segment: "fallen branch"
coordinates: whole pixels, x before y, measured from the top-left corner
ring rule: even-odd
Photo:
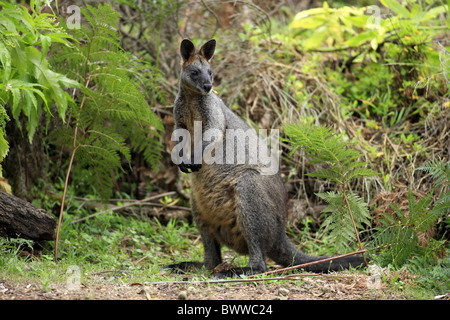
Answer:
[[[81,218],[73,221],[70,223],[74,224],[77,223],[82,222],[88,219],[96,216],[102,214],[120,210],[124,208],[125,208],[138,205],[143,205],[148,204],[149,201],[157,199],[163,197],[173,195],[177,192],[172,191],[160,194],[140,200],[138,200],[119,206],[98,212],[97,212],[86,217]],[[189,208],[186,208],[177,206],[177,209],[189,210]],[[162,204],[157,204],[153,203],[152,205],[157,206],[165,206]],[[169,205],[165,207],[172,207]]]
[[[362,250],[356,251],[351,253],[340,255],[328,258],[315,261],[290,267],[275,270],[260,274],[261,275],[266,275],[270,274],[283,272],[295,269],[298,269],[317,264],[334,260],[336,260],[350,256],[366,252],[368,250],[364,249]],[[255,275],[251,275],[249,278],[257,276]]]
[[[0,237],[13,238],[19,237],[24,239],[28,239],[39,242],[45,240],[54,240],[55,236],[54,229],[55,231],[56,221],[53,215],[42,209],[38,208],[27,202],[15,196],[0,190]]]
[[[84,94],[81,102],[80,107],[77,118],[75,123],[75,127],[73,141],[73,147],[69,164],[66,175],[63,194],[59,216],[58,220],[56,236],[54,254],[54,259],[55,263],[58,263],[58,252],[59,244],[60,230],[64,208],[65,199],[69,181],[70,174],[74,158],[76,152],[80,145],[77,145],[78,125],[83,107],[86,99],[86,94]],[[85,88],[88,88],[91,77],[89,76],[85,82]]]

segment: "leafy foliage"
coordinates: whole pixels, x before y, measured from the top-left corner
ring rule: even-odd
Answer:
[[[437,185],[443,184],[445,185],[449,185],[450,183],[450,162],[445,162],[444,160],[432,159],[431,159],[418,168],[416,169],[425,171],[433,176],[434,176],[436,186]]]
[[[347,249],[356,239],[355,228],[361,228],[365,225],[369,225],[371,218],[366,204],[362,198],[355,194],[346,190],[346,186],[350,180],[357,178],[375,176],[376,172],[364,167],[367,163],[356,160],[362,156],[359,152],[349,147],[351,143],[342,141],[342,135],[336,135],[330,127],[320,127],[314,128],[310,125],[300,124],[294,125],[286,125],[285,132],[289,137],[288,141],[294,145],[294,151],[298,149],[303,149],[306,153],[306,155],[312,158],[311,163],[325,163],[327,168],[318,170],[307,175],[319,178],[327,179],[338,184],[340,188],[339,192],[318,193],[316,195],[326,201],[328,204],[327,208],[322,211],[325,213],[331,213],[322,224],[322,228],[326,229],[330,237],[338,249]]]
[[[395,204],[390,204],[395,212],[395,215],[383,214],[383,219],[380,219],[381,226],[375,228],[374,240],[372,244],[375,248],[382,248],[382,264],[391,264],[396,267],[400,267],[409,259],[415,255],[419,254],[420,248],[419,243],[418,232],[424,232],[435,223],[436,216],[427,214],[428,208],[431,203],[431,193],[426,197],[421,199],[417,202],[411,191],[408,194],[409,210],[408,214],[399,209]]]
[[[29,141],[31,142],[38,126],[42,110],[44,110],[47,117],[52,117],[51,109],[53,102],[56,104],[59,117],[64,120],[68,106],[72,99],[64,89],[81,87],[79,83],[56,71],[48,62],[46,58],[52,44],[57,43],[68,46],[71,37],[65,30],[54,23],[55,18],[54,14],[40,13],[40,7],[44,1],[33,1],[31,7],[31,14],[24,6],[18,6],[6,1],[0,1],[1,10],[0,15],[0,59],[1,65],[0,74],[0,163],[6,155],[9,147],[5,139],[5,123],[10,120],[7,110],[20,127],[19,119],[22,113],[27,119],[27,133]]]
[[[70,47],[60,46],[58,53],[52,59],[52,64],[79,82],[84,84],[71,111],[70,131],[63,127],[52,134],[53,142],[59,145],[66,145],[77,149],[76,160],[78,170],[86,173],[82,179],[90,185],[96,187],[95,191],[104,197],[111,195],[111,187],[118,169],[122,167],[122,157],[129,163],[131,150],[142,153],[149,164],[156,170],[163,150],[159,140],[163,128],[160,119],[150,110],[145,96],[142,92],[141,83],[148,82],[155,87],[160,76],[158,70],[147,64],[121,49],[117,26],[119,14],[106,4],[96,8],[89,6],[81,11],[88,24],[73,32],[73,39],[79,39],[79,43]],[[79,133],[76,138],[76,145],[72,145],[76,129]]]
[[[425,288],[433,290],[435,293],[440,294],[447,293],[450,289],[450,258],[447,254],[447,256],[439,260],[431,266],[429,262],[423,257],[415,257],[415,259],[411,260],[408,267],[412,272],[421,275],[415,279],[415,283],[416,283]]]
[[[387,0],[378,5],[359,8],[347,6],[332,9],[325,1],[322,7],[299,12],[294,18],[290,25],[292,41],[290,45],[299,46],[303,51],[326,52],[339,52],[341,62],[339,68],[327,68],[322,71],[318,70],[338,95],[344,98],[342,113],[346,116],[354,114],[369,121],[375,127],[383,126],[392,127],[412,118],[420,117],[425,118],[429,111],[433,110],[433,104],[422,93],[432,91],[443,96],[447,91],[446,77],[448,66],[444,58],[448,50],[444,39],[449,26],[449,19],[439,19],[440,15],[450,12],[447,4],[442,1],[429,1],[426,5],[421,1],[400,2],[393,0]]]
[[[313,164],[322,163],[328,164],[329,168],[316,171],[308,174],[309,176],[328,179],[336,183],[343,185],[347,182],[355,178],[375,175],[378,173],[366,168],[362,168],[368,163],[355,160],[361,157],[361,153],[348,147],[353,143],[343,141],[342,135],[336,135],[330,127],[314,127],[310,125],[297,124],[286,126],[286,135],[290,136],[290,141],[294,144],[295,150],[300,149],[306,151],[307,155],[313,159],[311,161]]]

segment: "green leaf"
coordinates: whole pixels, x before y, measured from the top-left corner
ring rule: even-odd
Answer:
[[[302,45],[306,50],[320,47],[323,42],[327,37],[328,35],[328,31],[324,30],[316,30],[313,35],[304,41],[303,40]]]
[[[324,12],[323,6],[322,8],[315,8],[298,12],[294,18],[293,21],[300,20],[307,17],[316,15],[325,13]]]
[[[369,41],[370,41],[376,38],[377,34],[373,31],[368,31],[361,33],[354,37],[344,42],[344,45],[347,45],[353,47],[357,47],[362,45]]]
[[[391,10],[399,16],[399,17],[404,18],[409,18],[410,16],[410,12],[404,7],[400,4],[398,0],[380,0],[381,3],[386,7]]]
[[[365,28],[367,24],[367,22],[370,16],[365,15],[362,15],[358,16],[351,16],[341,17],[341,19],[346,19],[344,20],[348,21],[355,26],[359,28]]]
[[[357,195],[350,193],[346,193],[347,200],[349,207],[342,205],[347,202],[344,199],[343,193],[339,192],[329,192],[327,193],[317,193],[316,195],[327,202],[328,205],[322,212],[329,214],[322,224],[320,229],[325,230],[336,248],[341,251],[349,249],[356,240],[357,238],[354,229],[353,223],[350,214],[350,209],[357,228],[362,228],[366,225],[370,225],[371,216],[365,202]]]
[[[290,28],[293,29],[298,28],[311,29],[315,29],[321,26],[328,21],[324,15],[315,15],[317,16],[313,16],[295,20],[290,24]]]
[[[45,59],[46,56],[50,47],[51,43],[51,38],[48,36],[41,34],[40,36],[42,47],[41,59]]]
[[[3,79],[3,83],[6,83],[9,79],[9,78],[11,71],[11,57],[9,52],[5,45],[4,45],[2,41],[0,41],[0,60],[2,64],[4,70]]]
[[[8,153],[9,149],[9,145],[6,139],[5,138],[5,133],[3,128],[1,126],[0,129],[0,163],[1,163]],[[1,165],[0,167],[0,178],[2,173],[1,170]]]
[[[21,100],[20,94],[20,90],[16,88],[10,88],[9,91],[11,92],[13,101],[12,108],[12,115],[14,119],[19,120],[19,116],[22,109],[21,108],[19,104],[19,103]]]

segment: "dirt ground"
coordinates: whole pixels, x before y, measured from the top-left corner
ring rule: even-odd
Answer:
[[[88,283],[82,283],[78,285],[64,284],[52,284],[45,287],[36,283],[17,283],[7,280],[0,280],[0,300],[349,300],[408,299],[401,293],[393,293],[383,285],[374,284],[367,275],[357,274],[330,274],[332,275],[310,276],[300,277],[300,281],[270,281],[246,283],[230,283],[212,284],[191,282],[182,284],[176,283],[150,283],[112,284],[100,278]]]

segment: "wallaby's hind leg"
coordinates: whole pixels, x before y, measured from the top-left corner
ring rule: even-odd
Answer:
[[[164,266],[164,269],[172,269],[174,272],[187,271],[194,269],[200,269],[205,266],[207,270],[212,270],[218,265],[222,262],[219,243],[214,239],[208,235],[201,232],[202,236],[202,240],[204,248],[204,262],[186,261],[177,263]]]
[[[226,271],[216,273],[214,278],[232,277],[238,275],[250,275],[262,273],[267,271],[265,260],[265,256],[263,252],[259,242],[254,239],[248,241],[249,249],[249,261],[248,266],[244,267],[236,267]]]
[[[205,266],[207,270],[212,270],[218,265],[222,262],[220,244],[204,230],[204,228],[200,222],[201,221],[196,221],[198,230],[199,228],[204,249],[204,258],[203,262],[187,261],[168,265],[164,266],[164,269],[171,269],[176,272],[183,271],[188,271],[194,269],[199,269]],[[192,197],[191,204],[194,220],[197,220],[198,215],[195,201]]]
[[[248,266],[232,269],[226,273],[216,274],[216,277],[230,276],[244,274],[259,274],[267,271],[266,261],[266,252],[272,241],[274,241],[273,235],[278,233],[275,230],[279,229],[282,222],[275,213],[278,209],[278,201],[283,201],[282,196],[273,191],[271,187],[264,184],[266,178],[253,171],[249,171],[241,175],[236,185],[237,219],[241,227],[241,231],[245,240],[244,244],[235,243],[233,249],[239,253],[248,253],[249,257]],[[276,184],[272,182],[272,187]]]

